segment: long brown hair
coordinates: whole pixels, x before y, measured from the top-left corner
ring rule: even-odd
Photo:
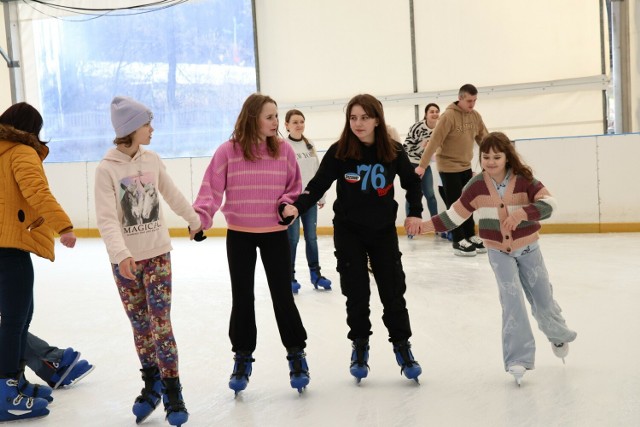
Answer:
[[[293,115],[297,115],[301,116],[305,120],[307,119],[306,118],[302,112],[300,110],[296,109],[292,109],[288,111],[287,112],[285,116],[285,124],[288,123]],[[307,148],[307,149],[311,151],[313,156],[317,157],[317,152],[313,144],[302,134],[301,136]]]
[[[257,159],[256,149],[259,139],[258,124],[260,114],[265,104],[272,103],[277,106],[277,104],[271,97],[257,93],[254,93],[245,100],[235,124],[233,133],[231,137],[234,144],[238,144],[243,152],[243,156],[245,160],[253,161]],[[279,154],[279,150],[280,142],[277,136],[269,136],[266,140],[267,148],[269,155],[273,158],[277,158]]]
[[[511,168],[514,175],[521,175],[528,181],[533,181],[533,174],[532,170],[528,165],[524,164],[519,155],[516,151],[514,143],[502,132],[490,132],[483,140],[479,149],[481,158],[482,154],[488,154],[491,149],[496,153],[504,153],[506,158],[506,167]]]
[[[341,160],[352,159],[361,159],[361,149],[363,144],[350,128],[350,117],[352,108],[356,105],[360,105],[367,115],[373,119],[378,119],[378,125],[374,131],[376,150],[379,161],[387,163],[393,161],[397,156],[397,148],[389,136],[388,133],[382,105],[380,101],[371,95],[367,94],[360,94],[353,97],[346,106],[346,116],[345,125],[341,135],[337,142],[338,146],[335,157]]]

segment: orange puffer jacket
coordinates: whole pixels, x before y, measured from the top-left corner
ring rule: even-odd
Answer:
[[[21,249],[53,261],[55,257],[54,252],[54,235],[70,231],[73,227],[70,219],[50,191],[42,163],[48,152],[48,147],[40,143],[35,136],[6,125],[0,125],[0,247]]]

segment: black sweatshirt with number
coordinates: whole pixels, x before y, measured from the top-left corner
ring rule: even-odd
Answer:
[[[317,202],[336,180],[337,198],[333,205],[335,215],[334,222],[344,222],[364,228],[377,230],[390,226],[395,226],[398,204],[394,199],[394,180],[397,174],[400,179],[401,187],[406,190],[406,198],[409,203],[409,216],[421,218],[422,206],[421,180],[414,170],[401,144],[394,142],[397,153],[396,159],[389,163],[381,163],[377,158],[375,143],[369,146],[361,145],[361,159],[340,160],[336,158],[337,143],[333,144],[325,154],[318,170],[294,205],[301,215]]]

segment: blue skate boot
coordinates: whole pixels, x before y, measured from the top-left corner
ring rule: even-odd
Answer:
[[[19,391],[18,386],[19,381],[15,378],[0,378],[0,422],[13,421],[17,421],[27,419],[31,419],[43,417],[49,414],[49,410],[47,409],[48,401],[42,398],[35,398],[26,396]]]
[[[295,277],[291,282],[292,293],[297,295],[301,287],[300,283],[296,281]]]
[[[401,374],[404,374],[407,378],[415,381],[419,384],[418,376],[422,373],[422,369],[417,361],[416,362],[411,351],[411,343],[407,340],[392,343],[398,365],[401,366]]]
[[[164,406],[166,414],[166,420],[170,425],[179,427],[188,421],[189,415],[186,409],[182,394],[182,388],[178,377],[174,378],[166,378],[162,380],[163,385],[162,396]]]
[[[360,383],[361,379],[367,377],[369,369],[368,361],[369,357],[369,342],[367,338],[360,338],[354,340],[352,344],[352,350],[350,370],[351,375],[356,378],[357,383]]]
[[[308,365],[306,359],[306,355],[300,348],[288,348],[287,360],[289,361],[290,377],[290,381],[291,387],[297,389],[300,394],[303,390],[309,383],[310,379]]]
[[[65,349],[59,362],[53,362],[43,361],[51,369],[55,371],[52,375],[48,382],[49,386],[54,389],[61,387],[63,382],[71,372],[79,361],[81,353],[76,351],[70,347]]]
[[[158,367],[154,367],[144,368],[140,370],[145,385],[140,394],[135,400],[132,409],[133,414],[136,416],[136,424],[139,424],[146,420],[156,408],[159,404],[161,399],[162,384]]]
[[[247,387],[252,370],[252,364],[255,360],[250,352],[236,352],[234,359],[235,362],[233,372],[230,377],[229,386],[234,391],[236,395]]]
[[[19,392],[25,396],[35,398],[40,398],[44,399],[48,402],[52,402],[53,398],[51,395],[53,391],[51,387],[43,385],[35,384],[30,383],[26,378],[24,372],[26,364],[26,361],[21,361],[20,366],[18,373],[18,388]]]
[[[321,275],[320,271],[320,267],[310,268],[310,278],[313,285],[316,290],[320,287],[326,290],[331,290],[331,286],[332,282],[325,277]]]

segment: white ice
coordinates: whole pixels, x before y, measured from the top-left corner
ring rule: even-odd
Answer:
[[[531,318],[537,345],[536,370],[526,372],[520,388],[503,368],[500,337],[501,313],[495,282],[486,254],[470,258],[454,257],[449,243],[430,234],[411,241],[399,236],[408,286],[406,295],[414,334],[411,340],[415,357],[423,367],[419,385],[401,376],[381,320],[381,306],[373,283],[370,375],[358,386],[349,374],[350,344],[346,337],[345,300],[340,291],[331,236],[319,237],[320,258],[324,274],[334,282],[333,291],[314,291],[305,273],[304,240],[298,248],[297,270],[302,289],[295,298],[308,334],[307,354],[312,383],[302,395],[290,387],[285,352],[278,335],[263,270],[258,260],[256,287],[258,342],[250,385],[236,399],[227,384],[233,363],[227,331],[231,300],[224,238],[210,238],[201,243],[173,238],[173,326],[179,349],[181,381],[190,419],[186,426],[336,426],[640,426],[640,301],[639,234],[541,235],[541,246],[557,300],[570,327],[579,333],[564,364],[552,354],[550,345]],[[23,425],[42,426],[135,426],[131,406],[142,386],[130,328],[115,287],[103,243],[98,239],[80,239],[73,250],[57,245],[57,261],[53,263],[34,257],[36,276],[36,310],[30,331],[57,346],[77,348],[97,369],[70,389],[55,391],[50,416]],[[161,406],[143,425],[167,426]]]

